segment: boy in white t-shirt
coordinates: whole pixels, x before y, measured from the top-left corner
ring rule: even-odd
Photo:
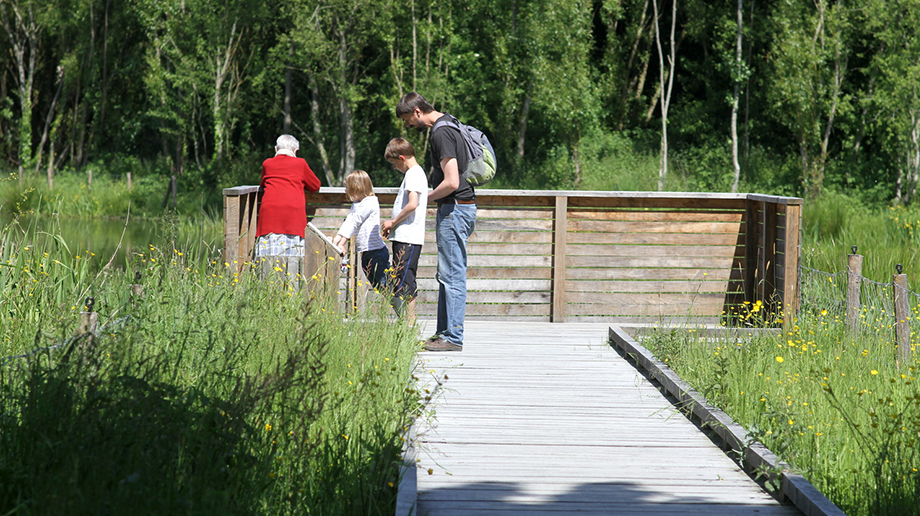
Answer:
[[[382,222],[381,227],[382,234],[391,240],[395,275],[393,289],[393,305],[397,312],[401,313],[404,306],[410,323],[414,323],[417,292],[416,277],[420,252],[425,239],[425,218],[427,209],[428,189],[428,181],[423,169],[417,162],[413,146],[404,138],[394,138],[388,144],[385,151],[385,159],[405,175],[394,203],[392,218]]]

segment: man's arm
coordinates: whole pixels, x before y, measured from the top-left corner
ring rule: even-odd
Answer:
[[[459,187],[460,183],[458,164],[456,158],[451,157],[441,159],[441,168],[444,174],[444,178],[441,183],[430,192],[428,198],[430,200],[435,200],[440,199],[449,195],[455,191]]]

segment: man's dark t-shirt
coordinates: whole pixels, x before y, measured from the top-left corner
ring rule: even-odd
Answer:
[[[437,201],[438,203],[456,200],[475,200],[475,193],[473,187],[462,177],[462,171],[468,166],[468,161],[462,138],[458,130],[450,126],[442,126],[430,134],[430,153],[432,169],[430,180],[431,186],[436,188],[444,179],[444,174],[441,168],[441,160],[445,158],[456,158],[458,166],[459,186],[454,192]],[[437,120],[449,120],[451,116],[446,114]]]

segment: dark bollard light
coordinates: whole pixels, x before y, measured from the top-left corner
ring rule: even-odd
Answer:
[[[81,311],[80,318],[79,335],[87,334],[94,335],[96,331],[98,320],[98,313],[93,310],[95,299],[92,297],[87,297],[85,301],[85,311]]]
[[[144,296],[144,287],[141,283],[142,278],[142,274],[139,270],[135,274],[135,283],[130,285],[132,294],[137,298],[141,300]]]

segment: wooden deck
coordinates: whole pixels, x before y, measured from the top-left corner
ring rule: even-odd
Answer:
[[[631,514],[654,515],[693,514],[721,515],[726,514],[788,515],[801,513],[794,507],[781,505],[765,492],[606,342],[609,324],[577,323],[562,324],[496,321],[467,321],[463,353],[420,353],[422,381],[434,386],[434,378],[445,378],[432,403],[433,417],[418,425],[417,458],[419,467],[401,485],[397,516],[580,514]],[[426,335],[434,331],[434,322],[424,322]],[[417,501],[417,512],[411,512],[412,501]]]

